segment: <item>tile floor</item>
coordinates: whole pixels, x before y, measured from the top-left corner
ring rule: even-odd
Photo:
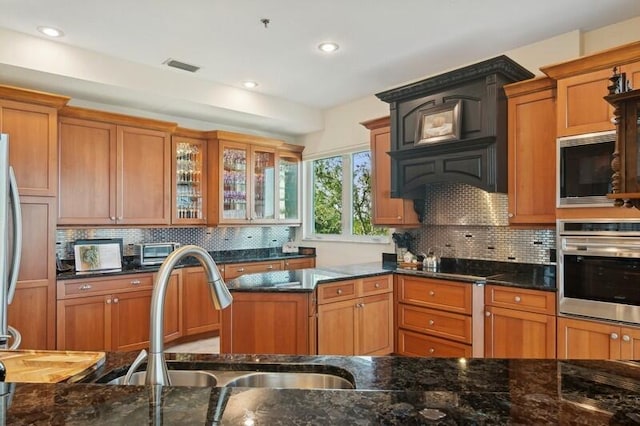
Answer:
[[[200,353],[217,354],[220,352],[219,337],[212,337],[214,338],[209,338],[186,343],[173,346],[166,349],[165,352],[178,353]]]

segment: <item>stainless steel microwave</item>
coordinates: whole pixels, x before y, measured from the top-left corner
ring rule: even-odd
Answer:
[[[140,263],[142,266],[159,265],[175,250],[180,247],[180,243],[169,242],[164,243],[143,243],[139,245],[140,249]]]
[[[557,138],[557,207],[593,207],[610,206],[614,203],[606,198],[606,194],[611,192],[611,177],[613,172],[611,168],[611,160],[615,147],[616,131],[607,131],[567,137]]]

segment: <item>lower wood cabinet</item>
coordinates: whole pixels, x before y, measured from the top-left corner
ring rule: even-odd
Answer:
[[[204,268],[202,267],[190,267],[182,269],[182,293],[183,297],[182,308],[182,314],[184,330],[184,335],[188,336],[208,332],[219,331],[221,322],[221,315],[220,311],[215,309],[211,301],[209,286]]]
[[[387,355],[393,353],[393,296],[392,275],[385,276],[343,281],[327,284],[320,284],[318,290],[317,345],[318,354],[345,355]]]
[[[556,338],[555,293],[551,292],[489,285],[485,289],[485,357],[504,358],[549,358],[554,359],[556,355]]]
[[[140,349],[149,347],[150,308],[153,284],[153,274],[137,274],[116,277],[79,279],[58,282],[57,321],[57,350],[80,350],[123,351]],[[180,279],[179,271],[172,275],[167,293],[164,324],[166,336],[171,339],[176,338],[179,327],[179,294]]]
[[[625,360],[640,359],[640,327],[634,327],[605,322],[578,319],[562,317],[558,317],[558,359],[621,359]]]
[[[310,313],[313,309],[314,297],[312,293],[257,292],[241,292],[237,291],[232,293],[233,303],[222,312],[221,347],[221,353],[284,354],[308,354],[311,346],[309,340],[315,336],[309,336],[310,324]]]
[[[396,313],[396,351],[398,355],[446,357],[468,357],[473,355],[473,319],[472,314],[473,292],[472,283],[468,283],[404,275],[396,275],[396,296],[397,300]]]

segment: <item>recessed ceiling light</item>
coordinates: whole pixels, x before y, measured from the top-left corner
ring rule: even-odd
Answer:
[[[337,43],[329,42],[322,42],[317,48],[326,53],[330,53],[334,52],[338,50],[339,46]]]
[[[242,82],[243,87],[250,89],[256,88],[258,85],[258,83],[252,80],[246,80]]]
[[[36,29],[38,29],[38,31],[50,37],[61,37],[65,34],[64,33],[63,31],[53,27],[44,26],[40,26]]]

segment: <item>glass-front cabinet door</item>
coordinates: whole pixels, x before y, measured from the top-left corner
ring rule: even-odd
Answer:
[[[250,169],[247,166],[250,152],[248,146],[227,144],[221,144],[222,170],[222,199],[221,220],[231,222],[240,222],[248,220],[249,180],[249,173]]]
[[[178,136],[173,136],[172,143],[174,158],[173,188],[172,223],[177,224],[202,224],[206,222],[203,197],[206,192],[206,178],[203,174],[205,169],[205,154],[206,144],[204,140]]]
[[[278,218],[280,222],[295,223],[300,223],[300,178],[300,168],[301,158],[299,154],[295,153],[281,152],[278,159]]]
[[[253,147],[252,152],[252,206],[250,219],[253,221],[275,221],[276,217],[276,157],[274,149],[259,147]]]

